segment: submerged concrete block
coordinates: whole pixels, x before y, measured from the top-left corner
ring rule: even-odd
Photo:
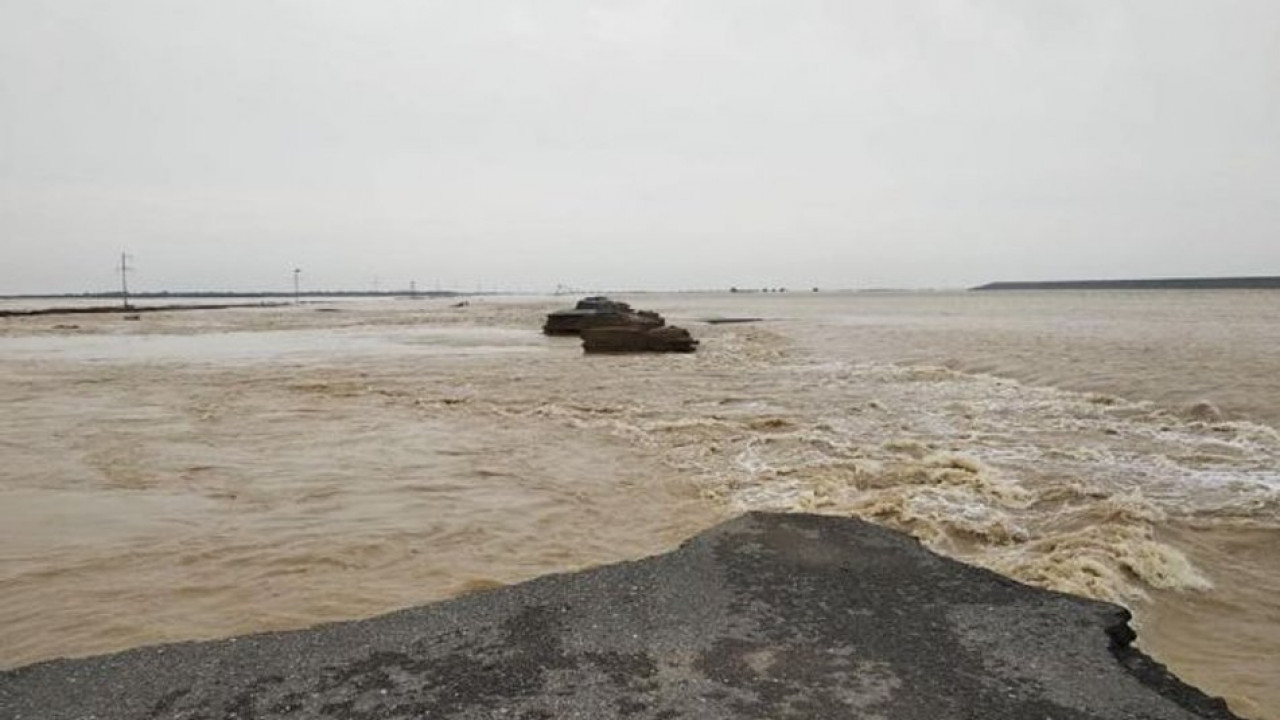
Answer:
[[[584,351],[590,353],[676,352],[688,353],[696,350],[698,343],[687,330],[676,326],[654,327],[615,327],[585,328],[581,333]]]
[[[590,328],[621,326],[641,328],[654,328],[663,326],[666,322],[658,313],[650,311],[637,311],[625,302],[615,301],[603,296],[592,296],[580,300],[573,309],[557,311],[549,314],[543,326],[543,332],[548,335],[577,335]]]

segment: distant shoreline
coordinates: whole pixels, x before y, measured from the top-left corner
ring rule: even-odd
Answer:
[[[60,306],[23,309],[0,309],[0,318],[58,315],[123,313],[131,314],[168,311],[213,310],[240,308],[278,307],[287,305],[301,297],[304,303],[329,298],[351,298],[382,297],[415,299],[448,298],[471,294],[451,291],[384,292],[378,291],[321,291],[296,294],[289,292],[270,291],[254,292],[216,291],[194,292],[146,292],[129,294],[128,301],[182,300],[255,300],[259,302],[142,305],[124,304],[120,292],[26,294],[0,295],[0,300],[96,300],[122,302],[121,304],[72,307]]]
[[[0,310],[0,318],[41,316],[52,315],[103,314],[118,313],[131,314],[157,312],[203,310],[217,310],[233,308],[264,308],[285,306],[289,303],[263,303],[253,304],[201,304],[179,305],[107,306],[61,307],[40,308],[21,310]]]
[[[1052,281],[994,282],[971,288],[974,291],[1025,290],[1133,290],[1156,289],[1280,289],[1280,276],[1259,276],[1253,277],[1187,278]]]
[[[130,292],[128,297],[132,300],[179,299],[265,298],[326,297],[354,298],[365,297],[449,297],[494,293],[469,293],[439,290],[431,291],[340,291],[330,290],[326,291],[305,291],[298,293],[286,291],[184,291]],[[85,299],[122,300],[122,294],[117,291],[107,292],[8,294],[0,296],[0,300],[60,299]]]

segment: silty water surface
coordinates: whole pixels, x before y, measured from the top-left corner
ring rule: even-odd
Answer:
[[[737,511],[760,508],[853,514],[912,532],[937,550],[1032,583],[1124,603],[1138,614],[1141,644],[1192,682],[1229,698],[1237,712],[1275,718],[1280,623],[1277,503],[1280,472],[1279,292],[1151,292],[1132,293],[676,294],[627,297],[693,330],[704,342],[696,356],[583,357],[576,341],[537,334],[542,314],[564,302],[540,298],[481,299],[462,309],[434,300],[148,314],[133,323],[112,315],[9,319],[0,338],[0,395],[6,404],[0,477],[0,624],[20,630],[0,640],[5,665],[176,639],[216,636],[361,616],[539,574],[654,553]],[[762,316],[760,324],[708,325],[700,319]]]

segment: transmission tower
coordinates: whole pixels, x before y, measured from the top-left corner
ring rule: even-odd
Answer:
[[[122,252],[120,255],[120,263],[118,269],[121,279],[121,293],[123,308],[125,311],[130,310],[127,278],[128,274],[133,268],[127,264],[130,256],[126,253]]]

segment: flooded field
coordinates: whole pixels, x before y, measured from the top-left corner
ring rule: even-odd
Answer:
[[[699,530],[749,508],[852,514],[911,532],[936,550],[1031,583],[1123,603],[1137,614],[1141,645],[1192,683],[1228,698],[1237,713],[1280,719],[1280,557],[1273,552],[1280,538],[1280,292],[1133,292],[671,295],[625,297],[693,331],[703,345],[693,356],[583,356],[577,339],[542,337],[540,319],[568,298],[481,298],[462,308],[444,300],[376,301],[145,314],[134,322],[117,315],[10,318],[0,323],[0,614],[0,665],[365,616],[530,577],[660,552]],[[764,317],[760,323],[711,325],[707,318]]]

